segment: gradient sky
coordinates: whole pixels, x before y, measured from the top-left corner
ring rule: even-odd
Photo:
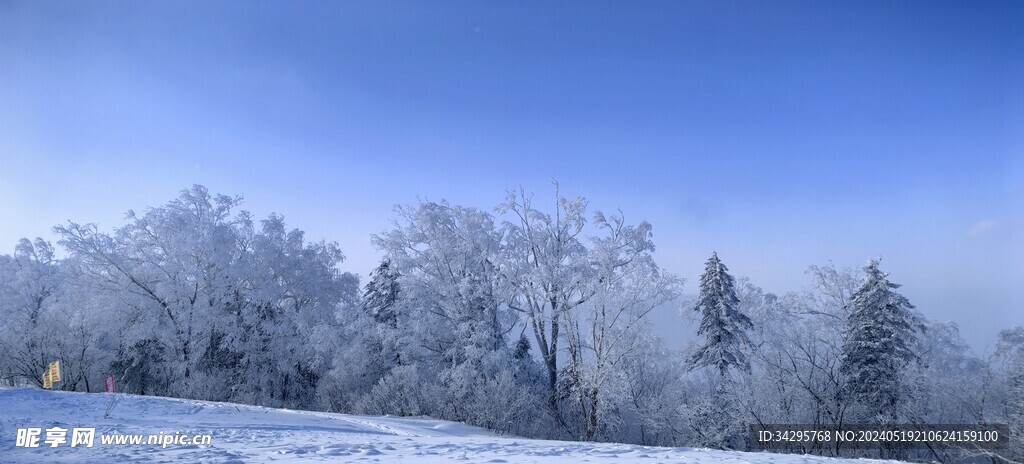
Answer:
[[[420,198],[491,208],[502,200],[505,188],[521,186],[549,199],[552,177],[560,181],[563,193],[585,195],[595,209],[622,209],[630,220],[652,222],[661,265],[686,278],[689,293],[712,249],[734,272],[777,294],[809,284],[804,268],[831,260],[840,266],[859,266],[881,255],[883,267],[926,316],[959,322],[965,337],[979,349],[994,343],[998,330],[1024,321],[1024,3],[975,2],[504,2],[53,2],[0,0],[0,252],[11,253],[19,236],[53,237],[51,226],[71,220],[114,228],[127,210],[163,204],[194,183],[246,198],[245,207],[260,216],[277,211],[312,239],[338,240],[348,257],[343,269],[366,275],[379,257],[368,237],[388,227],[392,205],[414,203]]]

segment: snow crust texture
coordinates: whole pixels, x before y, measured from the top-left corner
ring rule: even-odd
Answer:
[[[123,395],[108,419],[104,417],[112,395],[46,391],[26,388],[0,390],[0,463],[68,462],[73,463],[115,462],[204,463],[291,463],[324,462],[438,463],[451,462],[486,463],[640,463],[716,464],[761,463],[789,464],[806,463],[871,463],[883,461],[834,459],[810,456],[732,452],[687,448],[648,447],[622,444],[551,441],[498,436],[486,430],[457,423],[424,418],[377,417],[276,409],[233,404],[130,395]],[[38,448],[16,447],[17,428],[31,427],[54,428],[95,427],[97,436],[92,448],[71,448],[67,443],[52,448],[42,442]],[[211,434],[211,446],[103,445],[98,436],[111,433],[153,434],[167,433]]]

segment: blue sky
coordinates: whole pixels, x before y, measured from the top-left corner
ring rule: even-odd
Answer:
[[[258,215],[279,212],[313,239],[337,240],[349,258],[344,268],[365,276],[378,257],[368,236],[389,226],[392,205],[424,198],[489,208],[501,201],[505,188],[522,186],[546,198],[556,177],[565,193],[585,195],[596,209],[622,209],[628,218],[653,222],[660,264],[694,282],[712,249],[736,272],[771,291],[782,292],[808,284],[803,271],[810,264],[857,266],[878,255],[909,298],[931,318],[957,321],[975,346],[992,343],[998,329],[1024,323],[1024,117],[1024,9],[1020,3],[964,2],[414,2],[0,2],[0,251],[11,252],[19,236],[53,237],[49,227],[70,220],[114,227],[126,210],[164,203],[195,182],[218,192],[245,195],[246,207]]]

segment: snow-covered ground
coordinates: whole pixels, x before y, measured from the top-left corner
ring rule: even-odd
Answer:
[[[128,395],[124,395],[108,418],[103,418],[113,395],[58,392],[22,388],[0,390],[0,463],[83,462],[162,462],[166,463],[335,462],[430,463],[452,462],[493,463],[703,463],[726,464],[749,462],[787,464],[822,462],[836,464],[855,461],[778,454],[729,452],[684,448],[666,448],[604,443],[587,443],[537,440],[498,436],[482,429],[461,424],[430,419],[360,416],[274,409],[231,404]],[[102,445],[101,435],[118,434],[161,435],[180,433],[211,435],[211,445]],[[72,428],[96,428],[93,448],[70,447]],[[18,428],[43,428],[38,448],[17,446]],[[45,428],[68,428],[67,442],[52,448],[45,442]],[[856,460],[862,464],[876,461]]]

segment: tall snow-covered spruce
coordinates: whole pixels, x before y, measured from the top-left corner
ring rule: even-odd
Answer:
[[[845,377],[845,390],[859,403],[868,408],[869,414],[876,414],[878,419],[896,419],[899,404],[904,397],[903,369],[916,358],[917,332],[923,327],[915,314],[911,311],[914,307],[907,298],[894,290],[901,286],[888,281],[888,274],[879,270],[878,261],[872,259],[864,269],[865,279],[857,291],[853,294],[849,303],[843,345],[841,371]]]
[[[389,259],[384,259],[376,269],[370,273],[371,280],[366,284],[364,291],[364,308],[378,323],[385,324],[392,328],[397,328],[397,316],[396,305],[398,301],[400,289],[397,272]]]
[[[728,272],[728,268],[718,259],[717,252],[713,252],[708,260],[700,282],[700,293],[694,309],[702,313],[702,320],[697,334],[705,337],[705,342],[689,360],[691,370],[712,365],[717,368],[723,378],[731,367],[746,371],[750,371],[749,352],[751,345],[747,331],[753,328],[751,320],[738,309],[740,301],[735,292],[735,279]]]

